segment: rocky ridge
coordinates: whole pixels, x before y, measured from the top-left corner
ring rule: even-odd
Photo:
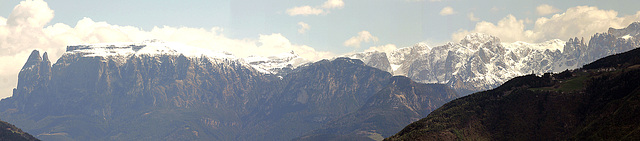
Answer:
[[[199,140],[289,140],[325,126],[328,122],[340,119],[364,106],[368,100],[385,87],[392,76],[387,72],[367,66],[360,59],[338,58],[305,64],[289,65],[272,65],[291,63],[299,57],[292,53],[253,64],[241,58],[235,58],[225,53],[201,54],[184,54],[173,46],[162,43],[126,44],[119,45],[100,44],[96,45],[70,46],[68,51],[52,65],[45,52],[41,57],[39,50],[33,51],[19,75],[19,83],[14,92],[13,96],[0,101],[0,116],[44,140],[174,140],[178,139]],[[285,71],[280,70],[276,73],[266,73],[262,69],[270,66],[296,68]],[[421,113],[430,112],[436,104],[429,108],[416,110]],[[447,99],[430,99],[443,104]],[[409,103],[424,99],[405,99]],[[390,126],[379,126],[374,128],[390,128]],[[399,128],[403,125],[394,125],[393,128]],[[442,85],[434,87],[447,88]]]
[[[576,38],[572,38],[565,42],[557,39],[537,44],[532,44],[523,42],[507,43],[502,43],[499,38],[486,34],[476,33],[468,35],[457,43],[451,42],[441,46],[431,47],[424,44],[417,44],[411,47],[401,48],[389,53],[383,52],[371,52],[357,53],[345,56],[364,60],[368,65],[391,72],[395,75],[404,75],[418,82],[448,84],[461,94],[464,95],[479,91],[491,89],[514,77],[534,73],[540,75],[547,72],[558,72],[570,69],[574,69],[602,57],[630,50],[638,47],[640,28],[640,22],[636,22],[623,29],[609,29],[609,33],[597,33],[588,41]]]

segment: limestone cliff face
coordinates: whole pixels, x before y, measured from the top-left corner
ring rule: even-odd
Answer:
[[[48,126],[27,126],[26,130],[36,131],[35,135],[42,135],[48,140],[47,136],[62,136],[77,139],[101,139],[126,132],[142,123],[132,124],[130,120],[146,113],[156,113],[172,109],[177,109],[179,115],[186,111],[199,110],[208,110],[204,113],[218,112],[222,114],[236,115],[236,117],[224,117],[225,120],[236,120],[230,123],[239,122],[238,115],[243,115],[255,108],[259,97],[268,92],[256,90],[268,86],[268,82],[277,79],[268,77],[258,73],[251,68],[230,60],[211,58],[189,58],[181,55],[135,56],[87,57],[80,54],[66,54],[59,59],[52,67],[45,53],[41,58],[38,51],[34,51],[20,73],[18,87],[14,92],[14,96],[2,101],[2,109],[12,113],[4,114],[2,118],[21,124],[42,124]],[[96,136],[85,134],[83,130],[95,131],[96,129],[106,136]],[[204,119],[214,119],[218,122],[221,118],[205,116],[193,120],[206,123]],[[50,131],[51,128],[73,127],[78,129],[64,129],[60,131]],[[131,134],[123,137],[121,136],[114,139],[138,139]],[[43,120],[52,118],[56,121],[66,121],[59,123],[52,122],[38,123]],[[182,119],[177,117],[162,117],[163,120],[171,120]],[[163,124],[153,128],[169,128]],[[78,125],[70,121],[76,121],[86,124]],[[147,124],[150,120],[140,119]],[[233,126],[229,124],[215,126]],[[159,115],[166,115],[169,113],[159,113]],[[157,137],[149,137],[153,139],[162,139]]]
[[[173,139],[216,140],[288,140],[318,128],[331,121],[356,111],[366,104],[369,99],[388,84],[392,76],[387,72],[367,66],[359,60],[340,58],[320,61],[299,67],[281,75],[265,74],[242,62],[234,59],[205,57],[187,57],[183,55],[140,55],[118,56],[89,56],[79,53],[66,53],[52,66],[45,53],[41,58],[38,51],[34,51],[20,73],[18,86],[14,92],[14,96],[0,101],[0,115],[3,119],[20,126],[29,132],[44,140],[169,140]],[[406,99],[417,102],[425,102],[425,99]]]
[[[10,102],[16,108],[22,110],[29,109],[33,110],[34,108],[39,106],[43,103],[42,99],[45,94],[49,90],[49,86],[51,77],[51,62],[49,61],[47,53],[44,53],[42,57],[40,55],[40,51],[34,50],[30,55],[25,64],[19,73],[18,78],[19,78],[17,87],[13,91],[13,95],[12,99],[17,99],[21,101],[29,100],[30,97],[39,97],[37,103],[35,100],[33,104]]]
[[[14,95],[19,96],[23,96],[37,89],[42,89],[47,87],[51,76],[51,62],[49,61],[47,53],[44,53],[41,58],[39,51],[34,50],[30,55],[25,64],[19,73],[18,87],[14,91]]]

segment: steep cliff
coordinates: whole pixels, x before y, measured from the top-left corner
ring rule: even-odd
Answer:
[[[361,109],[376,93],[386,87],[392,77],[390,73],[368,66],[360,60],[340,58],[305,64],[296,63],[295,54],[288,54],[289,57],[271,58],[272,60],[252,62],[223,53],[194,51],[189,53],[180,53],[190,48],[153,41],[147,43],[125,44],[104,44],[69,46],[66,53],[52,66],[45,52],[42,57],[38,51],[34,51],[20,73],[18,86],[14,91],[14,96],[4,99],[0,103],[0,117],[19,126],[43,140],[240,140],[289,140],[321,127],[329,122]],[[425,101],[416,97],[407,101]],[[383,129],[387,126],[378,126],[370,128]]]

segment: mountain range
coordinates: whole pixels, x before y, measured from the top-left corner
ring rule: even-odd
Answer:
[[[340,58],[296,65],[280,65],[296,62],[296,55],[289,53],[279,57],[270,57],[266,60],[258,58],[236,58],[224,52],[204,52],[184,46],[156,41],[147,41],[140,43],[118,43],[68,46],[65,54],[52,65],[47,54],[34,50],[20,72],[18,85],[12,97],[0,100],[0,117],[19,126],[43,140],[288,140],[326,128],[340,128],[331,125],[350,119],[367,119],[360,122],[367,123],[394,118],[396,114],[382,114],[389,112],[408,115],[389,125],[366,126],[347,129],[343,132],[331,133],[337,136],[371,136],[380,139],[395,132],[405,125],[417,120],[448,101],[458,98],[456,92],[443,84],[418,84],[405,77],[393,77],[390,73],[368,66],[358,59]],[[368,117],[370,113],[382,112],[377,117]],[[381,104],[395,107],[386,107]]]
[[[564,71],[560,73],[546,73],[542,76],[530,75],[517,77],[492,90],[472,94],[452,101],[432,112],[429,116],[409,125],[395,135],[385,140],[636,140],[640,139],[640,125],[636,121],[640,120],[640,84],[635,82],[640,79],[640,47],[627,52],[606,57],[584,66],[580,69]]]
[[[46,52],[33,51],[20,71],[18,85],[13,91],[13,96],[0,101],[0,117],[43,140],[313,140],[336,140],[347,139],[378,140],[391,136],[408,124],[425,117],[442,105],[463,95],[496,87],[515,77],[531,73],[539,74],[576,68],[601,57],[637,48],[639,28],[637,22],[624,29],[610,29],[608,33],[595,34],[586,45],[583,39],[574,38],[567,41],[554,40],[539,44],[519,43],[501,43],[497,37],[484,34],[471,34],[459,42],[431,48],[425,44],[399,49],[390,53],[378,52],[365,52],[312,62],[291,52],[268,57],[252,56],[244,58],[238,58],[227,52],[217,52],[190,47],[181,44],[150,40],[138,43],[105,43],[67,46],[67,50],[54,64],[50,61]]]
[[[383,70],[390,72],[395,75],[404,75],[417,82],[446,84],[452,87],[460,94],[464,95],[494,88],[514,77],[534,73],[539,75],[548,72],[559,72],[569,69],[574,69],[608,55],[625,52],[638,47],[640,42],[640,22],[634,22],[624,29],[618,29],[610,28],[607,33],[598,33],[593,35],[588,42],[583,38],[572,38],[565,42],[557,39],[535,44],[522,42],[502,43],[498,37],[480,33],[476,33],[465,36],[460,42],[456,43],[451,42],[441,46],[431,47],[423,43],[417,44],[411,47],[401,48],[391,52],[367,52],[344,55],[347,57],[360,59],[368,65]]]

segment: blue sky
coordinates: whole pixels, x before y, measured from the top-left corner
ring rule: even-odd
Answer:
[[[239,57],[251,55],[271,55],[292,50],[304,57],[313,60],[329,58],[348,53],[374,50],[387,51],[424,42],[432,46],[442,45],[447,42],[457,42],[467,34],[478,32],[497,36],[504,42],[524,41],[529,42],[541,42],[553,39],[567,40],[572,37],[583,37],[587,39],[595,33],[606,32],[609,27],[620,28],[640,19],[640,1],[635,0],[595,1],[573,0],[550,1],[532,0],[523,1],[503,0],[268,0],[218,0],[162,1],[140,0],[129,1],[119,0],[85,0],[81,1],[61,0],[0,0],[0,51],[0,97],[9,96],[17,81],[17,74],[31,51],[35,49],[48,52],[51,60],[55,60],[64,53],[65,46],[71,44],[99,43],[104,42],[138,42],[148,39],[159,39],[171,42],[180,42],[191,46],[230,52]]]
[[[472,12],[480,21],[496,22],[510,14],[519,19],[527,19],[534,20],[540,17],[551,17],[552,15],[536,15],[536,7],[543,4],[547,4],[561,10],[555,13],[560,13],[568,8],[583,5],[594,6],[606,10],[615,10],[621,15],[635,14],[638,10],[634,5],[640,4],[640,2],[630,0],[608,1],[523,1],[501,0],[490,1],[482,0],[451,0],[433,1],[425,0],[421,1],[411,0],[345,0],[342,8],[331,9],[329,13],[317,15],[304,15],[291,16],[286,13],[287,9],[299,6],[321,6],[325,0],[230,0],[155,1],[145,0],[128,1],[118,0],[112,1],[90,0],[81,1],[61,0],[47,1],[50,8],[55,11],[55,16],[49,24],[62,23],[72,26],[85,17],[90,18],[94,21],[104,21],[114,25],[139,27],[144,30],[149,30],[156,26],[188,27],[201,28],[222,27],[226,36],[239,39],[248,38],[257,38],[261,34],[280,33],[293,43],[308,45],[322,51],[330,51],[338,54],[365,50],[367,46],[375,46],[387,44],[394,44],[399,47],[409,46],[419,42],[427,42],[431,45],[436,45],[451,41],[451,34],[461,29],[469,30],[473,29],[477,21],[470,21],[467,14]],[[343,46],[343,42],[363,30],[368,31],[380,40],[376,42],[363,43],[361,48],[347,47]],[[19,1],[15,0],[0,0],[2,4],[0,16],[7,16]],[[304,34],[297,33],[298,22],[304,22],[311,26]],[[445,7],[453,7],[455,14],[443,16],[438,13]],[[527,24],[526,27],[531,28],[534,24]]]

